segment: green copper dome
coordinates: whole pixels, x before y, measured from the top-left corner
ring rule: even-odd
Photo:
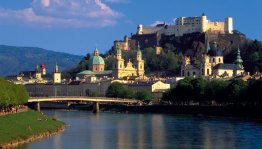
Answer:
[[[89,65],[99,64],[103,64],[104,65],[105,64],[104,59],[100,56],[91,56],[89,60]]]
[[[104,59],[100,56],[99,57],[99,52],[97,48],[95,48],[94,53],[94,55],[90,57],[89,61],[89,65],[96,65],[100,64],[105,65]]]

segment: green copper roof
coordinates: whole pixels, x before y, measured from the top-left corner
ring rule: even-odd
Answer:
[[[84,70],[86,71],[83,71],[77,74],[80,75],[107,75],[112,74],[112,70],[107,70],[100,72],[95,72],[88,70]]]
[[[141,56],[142,54],[141,50],[139,50],[136,52],[138,53],[136,54]]]
[[[104,65],[105,64],[104,59],[100,56],[91,56],[89,60],[89,65],[99,64],[103,64]]]
[[[240,54],[240,49],[238,47],[237,52],[237,56],[235,62],[236,65],[241,66],[242,66],[243,61]]]
[[[208,38],[206,38],[205,43],[205,48],[207,54],[210,50],[210,46],[209,43]]]
[[[94,52],[99,52],[98,48],[95,48]]]
[[[117,54],[121,54],[122,53],[121,49],[117,48],[116,53]]]
[[[138,41],[137,51],[137,55],[143,56],[142,55],[142,53],[140,49],[140,45]]]

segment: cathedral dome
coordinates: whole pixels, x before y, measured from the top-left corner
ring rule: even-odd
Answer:
[[[89,65],[105,65],[104,59],[100,56],[99,55],[97,47],[94,51],[94,55],[90,57],[89,61]]]

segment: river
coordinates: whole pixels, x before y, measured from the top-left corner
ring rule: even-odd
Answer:
[[[70,125],[65,131],[57,135],[30,143],[19,146],[16,149],[89,149],[168,149],[192,149],[190,148],[199,149],[220,149],[224,148],[237,149],[262,149],[262,124],[250,121],[226,118],[208,117],[199,117],[179,115],[155,114],[138,114],[116,113],[104,113],[94,114],[88,111],[74,111],[52,110],[42,110],[46,114],[61,120]]]

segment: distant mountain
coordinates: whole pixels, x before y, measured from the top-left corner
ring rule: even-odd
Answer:
[[[44,64],[47,70],[47,72],[52,72],[56,63],[56,61],[59,66],[60,70],[63,70],[72,68],[76,67],[79,62],[84,57],[82,56],[74,55],[60,52],[56,52],[35,47],[18,47],[12,46],[0,45],[0,75],[3,76],[15,74],[19,73],[21,71],[30,70],[34,70],[37,64],[40,65],[40,64]]]

